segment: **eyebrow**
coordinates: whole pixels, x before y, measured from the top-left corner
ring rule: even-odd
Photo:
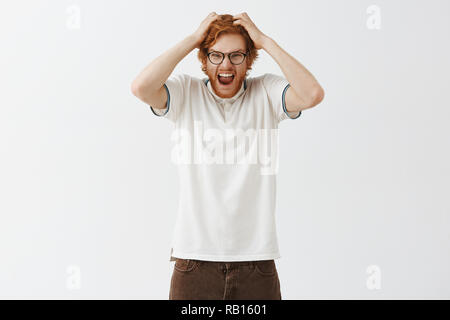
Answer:
[[[241,49],[235,49],[237,50],[233,50],[227,53],[229,53],[239,51],[245,52],[245,50]],[[221,51],[214,49],[210,49],[210,51],[214,51],[221,52]]]

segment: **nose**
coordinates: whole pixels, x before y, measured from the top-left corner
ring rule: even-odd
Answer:
[[[228,56],[226,54],[224,58],[224,59],[221,64],[224,67],[231,67],[231,69],[233,65],[230,60]]]

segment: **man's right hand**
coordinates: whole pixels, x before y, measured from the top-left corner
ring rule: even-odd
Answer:
[[[218,17],[218,16],[215,12],[211,12],[201,23],[197,30],[194,32],[193,36],[195,37],[196,41],[196,48],[199,49],[201,44],[205,38],[209,27],[211,22],[215,21]]]
[[[161,109],[167,108],[168,95],[164,87],[165,82],[166,82],[176,66],[181,60],[195,48],[199,49],[201,44],[205,38],[211,22],[215,21],[219,16],[215,12],[211,12],[201,23],[198,29],[193,33],[154,59],[145,68],[134,80],[131,85],[131,92],[137,97],[154,108]]]

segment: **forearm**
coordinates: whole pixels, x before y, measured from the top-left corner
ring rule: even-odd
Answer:
[[[312,74],[298,61],[284,50],[271,38],[266,36],[266,37],[263,43],[263,48],[277,63],[280,67],[287,80],[298,97],[300,97],[305,100],[310,99],[314,99],[319,91],[323,90],[322,89],[318,82]]]
[[[150,95],[160,89],[169,77],[178,63],[196,47],[197,39],[192,35],[190,35],[178,43],[150,62],[145,68],[135,79],[132,84],[132,91],[138,95],[143,93]]]

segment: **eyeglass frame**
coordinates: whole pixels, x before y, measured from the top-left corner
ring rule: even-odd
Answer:
[[[243,63],[244,62],[246,57],[248,56],[249,51],[248,49],[245,53],[238,51],[234,51],[229,53],[225,53],[218,51],[213,50],[213,51],[207,53],[208,60],[213,64],[216,65],[220,65],[224,60],[225,59],[225,55],[227,55],[229,60],[231,64],[235,65],[239,65]],[[241,63],[235,64],[231,61],[230,55],[234,53],[239,53],[244,55],[244,58]],[[220,63],[213,63],[210,58],[210,54],[212,54],[213,53],[219,53],[222,55],[222,59]]]

